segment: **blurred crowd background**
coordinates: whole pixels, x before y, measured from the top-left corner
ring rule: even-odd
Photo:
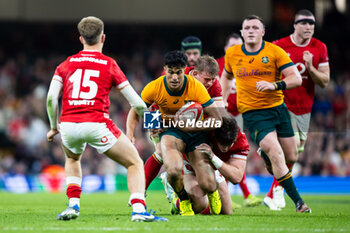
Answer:
[[[77,53],[82,47],[78,39],[79,35],[76,29],[77,22],[28,22],[0,20],[1,35],[0,40],[0,174],[39,174],[50,165],[64,166],[64,155],[60,145],[60,138],[56,137],[55,143],[47,143],[46,134],[49,129],[48,119],[46,113],[46,94],[56,66],[68,56]],[[305,150],[301,155],[294,172],[300,175],[350,175],[350,44],[350,28],[349,5],[345,13],[341,13],[333,6],[322,16],[322,23],[317,24],[315,37],[326,43],[330,59],[331,81],[326,89],[317,88],[312,115],[310,130]],[[211,55],[217,58],[224,55],[225,37],[233,32],[239,32],[241,24],[222,23],[206,24],[134,24],[107,22],[104,27],[107,38],[103,52],[116,60],[134,87],[139,93],[148,82],[160,76],[163,69],[163,56],[167,51],[180,49],[180,42],[185,36],[192,35],[199,37],[204,45],[203,53]],[[272,21],[267,23],[265,40],[270,41],[292,34],[294,14],[298,9],[289,4],[278,4],[278,0],[274,2]],[[104,156],[100,155],[88,146],[82,158],[83,173],[100,175],[123,173],[126,171]],[[112,91],[110,96],[111,100],[110,116],[125,133],[126,118],[129,106],[123,97],[116,91]],[[267,174],[263,161],[256,153],[257,147],[251,142],[246,174]],[[155,150],[146,131],[138,127],[136,147],[145,161]]]

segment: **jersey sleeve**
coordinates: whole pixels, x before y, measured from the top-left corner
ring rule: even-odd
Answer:
[[[154,97],[155,89],[155,81],[151,81],[153,82],[148,83],[144,88],[141,93],[141,97],[144,102],[146,103],[147,107],[151,106],[151,104],[155,102],[154,101],[155,95]]]
[[[275,54],[276,62],[277,67],[280,72],[286,68],[291,66],[294,65],[294,64],[288,55],[283,49],[276,45],[273,45],[275,50]]]
[[[327,48],[325,44],[323,43],[322,42],[320,47],[322,48],[321,51],[319,65],[318,65],[319,67],[323,65],[328,65],[329,60]]]
[[[62,83],[63,83],[63,77],[64,77],[61,72],[61,68],[60,70],[61,65],[56,68],[53,78],[52,79],[52,80],[56,80]]]
[[[129,83],[125,75],[118,65],[115,61],[116,60],[112,60],[111,69],[112,78],[114,86],[118,87],[117,88],[117,89],[121,89],[128,85]]]
[[[67,61],[70,57],[69,56],[66,60],[57,66],[53,77],[52,79],[54,79],[62,83],[63,83],[65,76],[66,78],[65,72],[66,74],[65,70],[65,66],[66,68]]]
[[[240,129],[239,131],[236,142],[234,143],[231,156],[232,158],[243,159],[245,160],[247,158],[249,150],[249,144],[247,139],[244,133],[240,132],[242,131]]]

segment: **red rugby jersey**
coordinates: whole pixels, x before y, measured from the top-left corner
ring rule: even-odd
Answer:
[[[120,89],[129,84],[129,83],[124,74],[115,61],[115,60],[97,51],[91,51],[83,50],[77,54],[69,57],[57,67],[53,78],[57,80],[62,81],[63,85],[61,122],[105,122],[109,117],[109,109],[110,105],[109,94],[112,87],[114,86]]]
[[[291,35],[275,41],[273,43],[279,46],[285,50],[290,57],[293,62],[297,67],[302,77],[302,85],[298,87],[291,89],[283,91],[285,97],[284,100],[289,110],[295,114],[298,115],[306,114],[311,112],[314,98],[315,89],[315,85],[305,65],[303,58],[303,52],[308,51],[313,54],[313,65],[316,69],[321,66],[328,65],[328,54],[326,45],[320,41],[312,37],[307,45],[300,46],[296,44]]]
[[[248,155],[249,150],[249,146],[248,141],[244,133],[243,134],[239,128],[239,131],[236,140],[232,147],[226,152],[225,153],[220,151],[217,145],[217,143],[215,137],[214,132],[210,132],[210,141],[212,144],[211,146],[213,151],[215,155],[225,162],[226,162],[231,158],[245,159]]]

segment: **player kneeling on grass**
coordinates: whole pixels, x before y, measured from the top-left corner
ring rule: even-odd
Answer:
[[[166,218],[158,217],[146,211],[145,197],[144,195],[145,183],[143,163],[135,147],[131,142],[110,119],[108,113],[110,102],[108,95],[113,86],[118,88],[136,112],[141,115],[146,106],[145,104],[131,86],[115,60],[102,54],[102,50],[105,39],[103,31],[104,23],[96,17],[86,17],[81,20],[78,25],[80,40],[83,45],[84,50],[70,57],[58,66],[51,82],[47,98],[47,112],[49,117],[51,130],[47,133],[47,141],[53,141],[56,134],[61,133],[63,151],[66,157],[65,164],[65,169],[67,188],[67,195],[69,199],[69,207],[57,216],[57,220],[66,220],[75,219],[79,216],[82,173],[80,160],[87,143],[98,151],[127,168],[127,178],[128,188],[131,194],[129,202],[133,210],[131,217],[132,221],[148,222],[153,221],[167,221]],[[58,101],[62,92],[62,113],[60,119],[60,132],[57,127]]]
[[[233,116],[228,114],[222,117],[222,124],[221,128],[216,129],[210,132],[208,140],[208,144],[203,143],[196,147],[198,150],[206,155],[216,169],[215,174],[218,185],[218,189],[222,204],[221,214],[232,214],[232,202],[225,179],[237,185],[242,179],[246,166],[246,161],[249,149],[249,145],[245,134],[241,132]],[[188,162],[184,162],[184,182],[185,188],[191,199],[193,208],[196,213],[209,214],[208,198],[203,190],[199,187],[195,173]],[[178,208],[178,201],[174,195],[170,195],[173,197],[171,210],[175,215]]]

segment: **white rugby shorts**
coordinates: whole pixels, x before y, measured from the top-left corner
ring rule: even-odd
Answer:
[[[310,123],[311,113],[309,113],[301,115],[296,115],[290,111],[289,112],[291,119],[293,129],[298,140],[301,140],[306,141]]]
[[[106,123],[92,122],[84,122],[80,123],[72,122],[60,122],[59,127],[63,145],[67,148],[72,152],[76,154],[82,154],[85,149],[86,145],[88,144],[97,150],[97,152],[101,154],[105,152],[113,146],[117,141],[121,134],[120,129],[111,121],[107,121]]]

